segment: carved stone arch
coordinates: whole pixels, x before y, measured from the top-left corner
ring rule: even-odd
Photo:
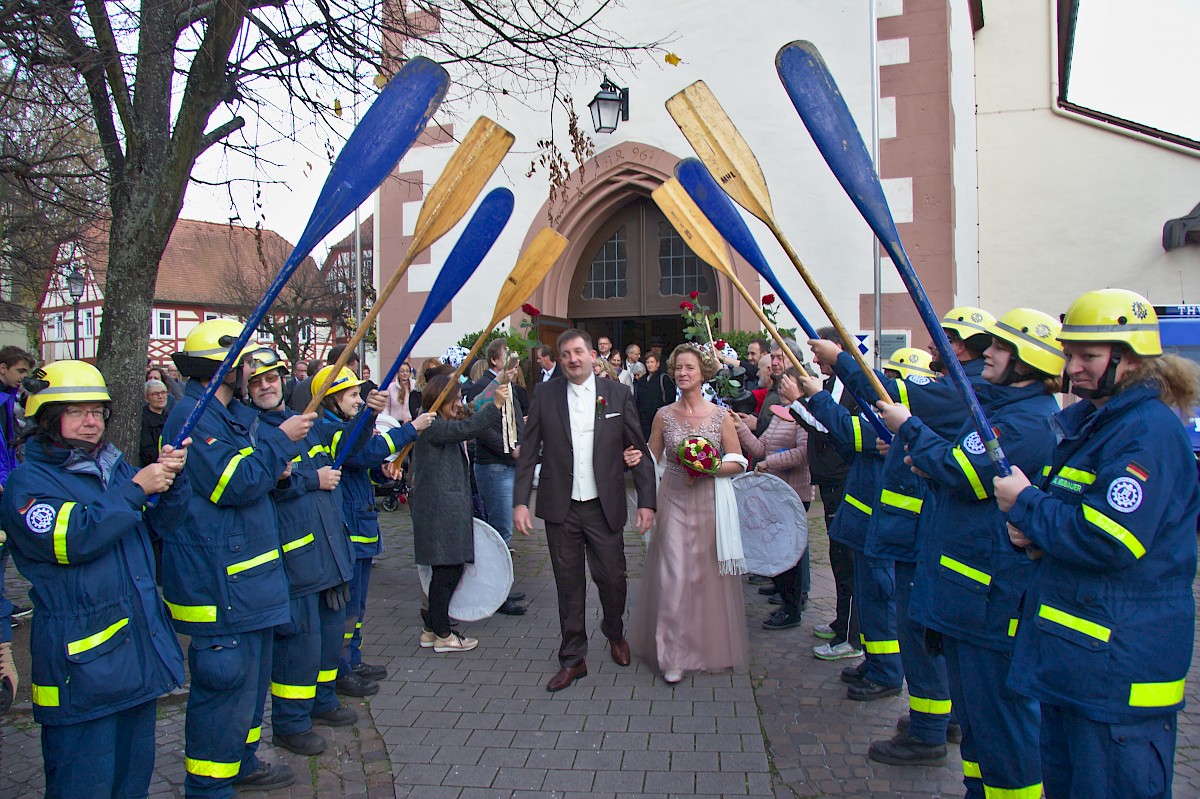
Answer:
[[[530,299],[546,316],[566,318],[572,281],[577,267],[590,253],[584,252],[596,233],[610,217],[636,199],[649,197],[651,192],[671,177],[680,156],[641,142],[626,141],[597,154],[574,172],[555,209],[556,223],[551,225],[569,240],[568,247]],[[714,270],[717,287],[718,303],[715,309],[721,311],[725,329],[759,329],[759,322],[727,278]],[[728,250],[735,271],[742,283],[753,293],[759,284],[758,274],[732,250]],[[522,250],[528,245],[541,227],[550,223],[551,204],[548,200],[541,207],[522,244]]]

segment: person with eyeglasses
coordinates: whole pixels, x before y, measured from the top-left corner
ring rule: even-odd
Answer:
[[[27,459],[10,474],[0,507],[0,524],[7,532],[17,567],[29,580],[38,612],[33,618],[30,644],[33,717],[40,725],[47,796],[146,796],[153,770],[157,697],[184,683],[183,654],[168,622],[155,582],[149,523],[167,535],[184,519],[192,488],[184,470],[190,439],[179,450],[164,446],[154,462],[137,470],[105,436],[111,400],[101,373],[88,363],[65,359],[36,370],[24,382],[29,395],[26,410],[33,423],[22,436]],[[146,508],[151,496],[160,497],[156,507]]]
[[[142,407],[139,447],[139,464],[148,465],[157,459],[163,427],[167,418],[170,393],[165,383],[157,379],[150,379],[145,382],[144,395],[145,400]]]

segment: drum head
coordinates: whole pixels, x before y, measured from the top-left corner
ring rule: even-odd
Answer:
[[[805,507],[795,492],[783,479],[770,474],[751,472],[732,477],[737,502],[747,571],[756,574],[775,576],[794,566],[804,553],[808,542],[808,522]]]
[[[449,616],[461,621],[478,621],[491,617],[507,599],[513,584],[513,567],[510,553],[503,539],[490,525],[478,519],[473,519],[474,563],[465,564],[464,573],[450,601]],[[422,589],[427,595],[432,572],[431,567],[418,565],[418,572]]]

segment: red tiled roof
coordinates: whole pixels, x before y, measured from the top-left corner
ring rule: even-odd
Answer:
[[[294,249],[292,245],[274,231],[253,229],[231,224],[178,219],[160,263],[155,295],[156,302],[227,306],[235,305],[236,301],[228,287],[229,275],[240,269],[259,269],[260,250],[270,274],[275,275]],[[108,259],[107,228],[97,224],[86,233],[81,242],[96,280],[102,287]],[[315,261],[308,256],[298,270],[317,270]]]

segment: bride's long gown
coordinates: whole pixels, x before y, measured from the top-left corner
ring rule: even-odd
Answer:
[[[702,435],[720,447],[723,409],[716,409],[710,418],[693,427],[685,420],[677,419],[668,406],[658,412],[663,418],[665,472],[658,486],[656,519],[648,550],[639,595],[632,614],[630,642],[633,651],[660,672],[675,670],[684,672],[746,669],[748,662],[748,644],[742,583],[740,576],[720,575],[717,568],[714,487],[713,478],[697,478],[689,486],[686,472],[676,459],[677,446],[689,435]]]

